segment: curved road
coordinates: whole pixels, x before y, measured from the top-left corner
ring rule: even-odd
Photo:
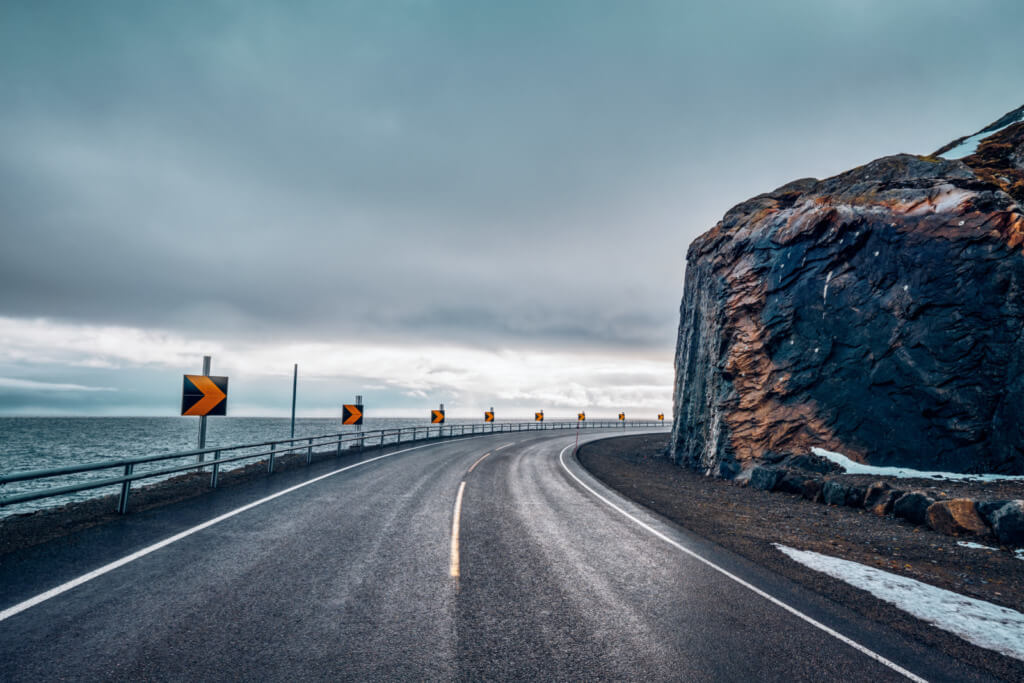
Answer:
[[[0,574],[0,680],[13,681],[68,679],[165,680],[392,680],[577,680],[983,680],[974,672],[663,521],[607,489],[582,470],[571,455],[575,432],[474,437],[368,454],[362,463],[326,462],[125,519],[2,558]],[[584,435],[584,441],[622,434]]]

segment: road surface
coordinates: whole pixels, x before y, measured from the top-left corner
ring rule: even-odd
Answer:
[[[365,462],[329,461],[149,512],[144,512],[0,559],[0,680],[9,681],[71,679],[142,680],[596,680],[984,680],[978,674],[666,522],[601,486],[572,457],[573,432],[477,436],[365,455]],[[610,435],[587,433],[583,441]]]

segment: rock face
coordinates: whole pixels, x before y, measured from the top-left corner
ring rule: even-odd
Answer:
[[[815,445],[865,463],[959,472],[1024,474],[1024,106],[975,135],[955,141],[930,156],[891,155],[827,180],[801,179],[736,206],[689,248],[676,356],[675,419],[670,455],[677,462],[713,474],[732,473],[781,456],[808,453]]]

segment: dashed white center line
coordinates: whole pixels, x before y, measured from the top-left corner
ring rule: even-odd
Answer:
[[[454,578],[458,578],[460,574],[459,549],[459,532],[462,500],[466,482],[462,481],[459,487],[455,503],[452,526],[451,541],[450,575]]]

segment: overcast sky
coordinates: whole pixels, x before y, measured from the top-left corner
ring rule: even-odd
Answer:
[[[670,412],[673,356],[687,245],[737,202],[803,176],[825,177],[890,153],[927,153],[1024,103],[1020,38],[1024,7],[1019,1],[839,0],[720,2],[444,2],[46,2],[5,0],[0,15],[0,414],[177,415],[182,373],[199,371],[203,353],[213,354],[214,374],[230,374],[232,415],[285,415],[290,410],[291,364],[300,364],[299,414],[332,416],[358,392],[365,395],[369,415],[422,415],[443,400],[452,415],[474,416],[493,404],[502,418],[544,408],[551,415]]]

